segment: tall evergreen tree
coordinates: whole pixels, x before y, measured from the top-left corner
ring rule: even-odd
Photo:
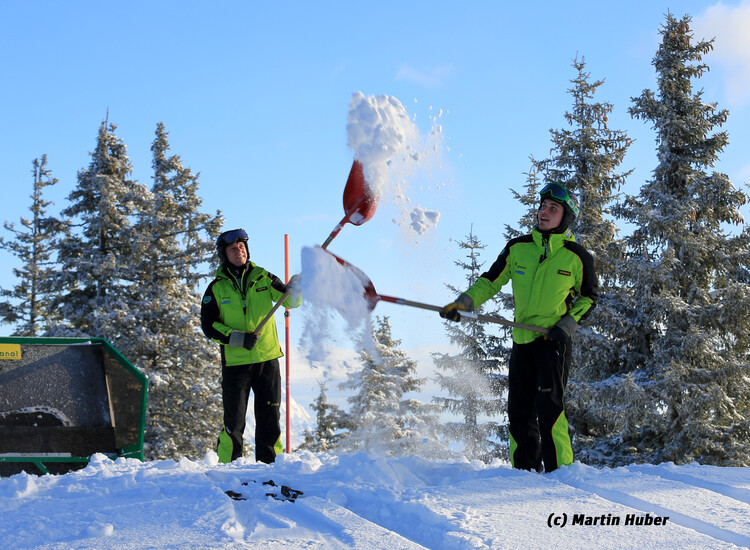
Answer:
[[[447,374],[436,373],[436,379],[441,388],[447,391],[448,397],[437,396],[432,400],[444,409],[457,416],[460,420],[444,423],[442,429],[448,439],[462,443],[464,455],[470,459],[478,459],[488,462],[494,458],[508,458],[508,440],[507,423],[490,419],[504,416],[507,405],[505,395],[507,391],[507,354],[502,350],[500,337],[489,332],[484,324],[476,320],[467,319],[460,323],[446,322],[445,327],[451,342],[462,348],[458,355],[434,354],[433,359],[437,368]],[[472,285],[483,272],[479,256],[485,246],[472,232],[458,246],[467,251],[466,259],[454,262],[466,272],[466,286],[459,288],[453,285],[446,285],[456,295]],[[481,307],[476,312],[483,312]]]
[[[0,290],[0,296],[7,299],[0,302],[0,322],[15,325],[14,336],[41,336],[49,328],[58,324],[60,320],[57,309],[51,307],[52,293],[51,282],[56,277],[55,261],[59,240],[67,234],[67,226],[63,221],[47,215],[47,209],[52,203],[43,198],[45,188],[58,183],[47,166],[47,156],[33,160],[33,188],[30,218],[21,217],[20,222],[22,229],[6,221],[4,225],[5,229],[14,235],[13,240],[6,240],[0,236],[0,248],[8,251],[21,261],[21,266],[12,270],[18,282],[12,290],[6,289]]]
[[[599,302],[575,336],[574,357],[567,399],[568,416],[579,456],[587,462],[595,462],[601,458],[602,435],[605,439],[610,436],[608,424],[608,390],[610,377],[620,372],[624,359],[622,347],[619,342],[627,334],[623,329],[627,324],[625,317],[627,299],[623,295],[617,276],[622,270],[624,244],[618,235],[612,214],[616,194],[632,171],[618,172],[632,141],[625,133],[608,127],[608,118],[614,109],[611,103],[594,101],[595,94],[604,84],[603,80],[591,80],[583,58],[572,61],[577,76],[571,81],[572,109],[564,114],[569,127],[551,131],[552,147],[551,157],[536,164],[546,181],[558,182],[575,194],[580,206],[580,213],[571,228],[577,240],[595,257],[599,286]]]
[[[132,227],[133,219],[146,200],[146,188],[129,178],[132,168],[125,145],[115,134],[116,126],[105,121],[101,124],[89,167],[78,172],[78,184],[68,197],[71,204],[61,213],[74,219],[73,232],[61,242],[58,255],[59,276],[56,280],[57,294],[53,307],[57,307],[67,323],[52,330],[54,336],[84,336],[105,337],[113,342],[133,319],[123,317],[120,312],[129,310],[127,301],[131,300],[129,284],[126,279],[128,266],[134,256],[135,235]]]
[[[658,163],[651,179],[641,188],[639,196],[628,196],[618,213],[637,228],[627,239],[630,256],[622,277],[631,296],[634,315],[629,338],[620,343],[627,348],[629,360],[617,386],[621,407],[612,422],[620,432],[619,440],[631,451],[631,457],[650,461],[698,462],[728,465],[750,465],[750,379],[746,376],[748,365],[748,334],[750,330],[750,304],[747,282],[748,231],[732,236],[728,229],[742,222],[739,209],[748,197],[733,186],[727,175],[711,170],[728,141],[727,133],[713,130],[726,122],[729,112],[703,100],[703,92],[693,91],[693,84],[708,68],[702,57],[712,49],[712,41],[693,41],[689,15],[678,19],[669,14],[660,32],[662,40],[653,62],[657,78],[657,91],[646,90],[632,102],[631,116],[651,123],[656,133]]]
[[[380,452],[398,456],[423,453],[435,454],[442,452],[437,433],[437,407],[406,396],[410,392],[417,392],[426,380],[415,377],[417,364],[408,358],[403,350],[397,349],[401,341],[393,339],[388,317],[377,317],[373,327],[373,343],[361,352],[362,370],[349,376],[348,381],[342,384],[342,389],[353,389],[358,392],[347,400],[352,405],[348,415],[351,420],[350,431],[339,447],[346,451]]]
[[[214,254],[214,236],[219,233],[223,220],[219,212],[211,216],[198,211],[203,201],[197,196],[198,176],[183,166],[179,155],[169,156],[168,134],[159,122],[152,147],[154,180],[149,199],[140,209],[135,225],[132,257],[122,275],[130,284],[129,300],[120,303],[129,310],[124,316],[135,321],[122,328],[116,339],[117,348],[147,374],[150,381],[148,424],[146,434],[147,454],[148,458],[176,458],[182,456],[199,456],[213,446],[221,424],[221,399],[217,369],[219,362],[218,349],[206,341],[199,327],[201,289],[196,286],[207,277],[209,266]]]

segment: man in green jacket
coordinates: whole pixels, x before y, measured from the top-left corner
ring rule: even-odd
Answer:
[[[288,308],[298,307],[301,302],[301,293],[295,276],[286,285],[277,277],[249,260],[248,235],[242,228],[224,232],[217,238],[216,248],[221,264],[204,294],[201,311],[201,325],[205,336],[221,345],[222,381],[222,394],[224,413],[224,429],[220,432],[217,450],[220,462],[227,463],[243,456],[243,435],[250,391],[254,393],[255,437],[255,460],[267,463],[274,462],[277,454],[283,452],[280,427],[281,378],[278,359],[282,354],[273,317],[257,335],[254,330],[279,300],[285,298],[283,305]]]
[[[572,353],[571,340],[580,320],[595,306],[598,295],[598,285],[592,256],[576,242],[569,228],[579,212],[575,199],[560,184],[550,183],[542,189],[536,225],[531,234],[510,240],[487,272],[483,273],[473,285],[453,302],[445,306],[439,315],[454,321],[460,321],[460,311],[471,311],[497,294],[506,283],[511,280],[514,300],[514,318],[517,323],[548,328],[548,335],[519,328],[513,328],[513,343],[509,365],[509,383],[508,408],[511,462],[514,468],[541,471],[543,461],[545,472],[573,463],[573,453],[564,406],[564,392],[568,377]]]

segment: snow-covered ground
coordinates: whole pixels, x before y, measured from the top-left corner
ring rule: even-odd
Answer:
[[[299,452],[281,456],[274,465],[255,464],[250,458],[221,466],[212,452],[203,460],[142,462],[95,455],[87,468],[63,475],[36,476],[23,473],[0,479],[0,541],[9,549],[164,549],[309,548],[406,549],[563,548],[714,549],[750,547],[750,469],[668,464],[599,469],[576,463],[548,475],[517,471],[504,464],[432,461],[417,457],[391,458],[362,454],[340,456]],[[280,494],[282,484],[304,492],[294,501],[277,500],[265,493]],[[277,487],[262,483],[272,479]]]

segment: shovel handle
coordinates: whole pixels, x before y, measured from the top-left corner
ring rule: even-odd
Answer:
[[[359,225],[361,223],[352,222],[352,216],[356,213],[362,214],[358,211],[364,200],[364,197],[360,197],[349,209],[345,211],[345,215],[342,219],[332,231],[321,247],[326,250],[328,246],[347,223],[354,223],[354,225]]]
[[[332,241],[338,234],[344,226],[350,219],[350,213],[346,213],[344,217],[333,230],[325,241],[321,247],[325,250]]]
[[[291,291],[286,290],[280,299],[274,305],[269,312],[256,327],[253,333],[259,336],[261,331],[276,311],[288,297]]]
[[[460,311],[460,318],[475,319],[481,322],[489,322],[536,332],[546,335],[549,333],[549,329],[532,325],[525,324],[507,320],[503,318],[499,317],[490,316],[473,312]]]
[[[503,318],[470,312],[460,311],[460,318],[475,319],[481,322],[488,322],[532,331],[547,335],[549,330],[541,327],[509,321]],[[443,307],[423,303],[394,297],[375,294],[371,296],[377,300],[382,301],[439,312],[443,312]]]

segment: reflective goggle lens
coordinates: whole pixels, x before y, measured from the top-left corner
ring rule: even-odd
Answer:
[[[248,240],[248,236],[244,229],[236,229],[222,234],[221,239],[226,245],[233,244],[239,240],[246,241]]]
[[[568,191],[560,185],[553,183],[548,184],[541,190],[540,195],[544,196],[548,194],[555,198],[563,201],[567,201],[569,197]]]

